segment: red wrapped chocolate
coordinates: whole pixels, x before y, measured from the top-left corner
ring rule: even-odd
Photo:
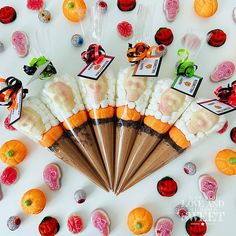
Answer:
[[[12,22],[16,19],[16,12],[14,8],[9,6],[6,6],[0,9],[0,22],[4,24],[8,24]]]
[[[161,195],[165,197],[170,197],[176,194],[178,187],[177,189],[177,184],[173,179],[169,177],[166,177],[162,179],[158,182],[157,187],[157,189],[160,194]]]
[[[48,216],[49,217],[45,217],[39,225],[38,230],[39,228],[40,235],[45,236],[53,236],[58,233],[58,232],[60,228],[60,226],[57,220],[58,219],[56,219],[52,217]]]
[[[162,28],[158,28],[160,29],[156,32],[155,36],[155,40],[158,45],[163,44],[166,46],[170,45],[173,41],[174,37],[172,32],[171,29],[163,27]]]
[[[207,41],[210,46],[216,47],[220,47],[225,44],[227,37],[226,33],[222,30],[220,29],[216,29],[214,30],[210,30],[212,31],[208,32],[207,37],[208,37],[208,41]]]
[[[118,8],[122,11],[132,11],[136,6],[136,0],[118,0],[118,4],[117,2]]]
[[[205,235],[207,231],[207,227],[206,222],[201,219],[202,218],[197,217],[193,217],[187,221],[186,224],[186,229],[187,233],[191,236],[203,236]]]

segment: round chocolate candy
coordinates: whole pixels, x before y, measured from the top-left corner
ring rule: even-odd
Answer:
[[[176,194],[177,190],[178,189],[177,184],[173,179],[169,177],[166,177],[162,179],[158,182],[157,187],[157,189],[160,194],[161,195],[165,197],[170,197]]]
[[[0,40],[0,53],[4,51],[4,45]]]
[[[100,0],[98,1],[97,1],[96,5],[99,11],[104,14],[107,12],[108,5],[107,4],[105,1]]]
[[[178,216],[180,218],[186,218],[184,217],[188,216],[188,211],[187,207],[183,206],[185,205],[180,204],[175,207],[175,212],[176,216]]]
[[[7,223],[7,227],[8,225],[9,230],[14,231],[19,228],[19,227],[21,223],[21,219],[17,216],[12,216],[8,219]]]
[[[6,6],[0,9],[0,22],[4,24],[8,24],[14,21],[15,21],[15,20],[17,16],[16,12],[14,8],[9,6]]]
[[[38,227],[40,235],[45,236],[53,236],[58,233],[58,232],[60,228],[60,226],[56,218],[51,217],[49,216],[48,216],[44,218],[39,225],[39,227]]]
[[[79,47],[83,45],[84,41],[83,37],[81,35],[77,34],[76,34],[72,36],[71,41],[71,42],[74,47]]]
[[[204,236],[206,234],[207,230],[207,226],[205,221],[203,221],[200,217],[194,216],[196,217],[193,217],[187,221],[185,226],[186,228],[187,233],[191,236]]]
[[[80,189],[78,190],[74,193],[74,198],[77,203],[80,204],[84,203],[86,200],[86,196],[87,198],[86,193],[84,190]]]
[[[195,175],[196,173],[196,165],[194,163],[190,162],[189,162],[185,164],[184,167],[184,172],[188,175]]]
[[[170,45],[173,41],[174,37],[171,29],[164,27],[160,28],[159,29],[156,33],[155,36],[155,40],[158,45],[163,44],[166,46]]]
[[[219,29],[214,29],[216,30],[212,30],[208,32],[207,36],[208,40],[207,41],[210,46],[215,47],[220,47],[225,44],[227,37],[226,33],[223,30]]]
[[[235,127],[231,130],[230,135],[231,139],[235,144],[236,142],[236,127]]]
[[[38,17],[41,22],[46,23],[50,22],[51,20],[51,13],[47,10],[42,10],[40,11],[39,12]]]

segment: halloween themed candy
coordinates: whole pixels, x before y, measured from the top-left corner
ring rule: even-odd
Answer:
[[[217,191],[218,189],[218,185],[216,181],[212,176],[208,175],[201,175],[199,179],[199,187],[200,191],[203,195],[206,200],[210,201],[214,201],[216,198]]]
[[[136,6],[136,0],[118,0],[117,4],[119,9],[122,11],[132,11]]]
[[[214,70],[211,74],[210,78],[212,82],[221,82],[219,81],[230,79],[233,75],[235,71],[235,66],[233,62],[229,61],[225,61],[216,66]]]
[[[129,229],[132,233],[136,235],[140,235],[148,233],[151,229],[153,225],[153,219],[152,215],[149,211],[144,208],[135,208],[129,213],[128,218],[128,225]]]
[[[60,226],[56,218],[55,218],[48,216],[44,218],[41,222],[38,227],[40,235],[43,236],[53,236],[57,234],[60,228]]]
[[[84,40],[82,36],[78,34],[74,34],[71,39],[71,42],[74,47],[79,47],[83,45],[84,41]]]
[[[106,14],[107,10],[108,6],[106,2],[102,0],[98,0],[96,4],[96,5],[100,12],[104,14],[105,12]]]
[[[1,182],[5,185],[10,185],[16,182],[18,175],[17,171],[15,167],[7,167],[2,173],[1,178]]]
[[[120,38],[126,39],[130,39],[132,37],[133,33],[133,29],[132,25],[128,22],[127,21],[124,21],[120,22],[117,26],[117,30],[119,34],[122,37]]]
[[[39,214],[45,208],[46,204],[46,197],[44,193],[41,190],[37,189],[31,189],[24,193],[24,194],[22,198],[21,199],[21,207],[25,214],[33,215],[34,214]]]
[[[162,217],[158,219],[155,226],[155,236],[171,236],[172,234],[174,223],[172,219],[167,217]]]
[[[164,27],[160,27],[162,28],[159,28],[155,35],[155,40],[157,44],[164,44],[165,46],[169,46],[173,41],[174,37],[172,32],[171,29]]]
[[[44,181],[50,189],[50,190],[54,191],[58,191],[60,189],[61,185],[61,172],[60,167],[56,164],[50,163],[52,164],[48,164],[44,169],[43,173],[43,177]]]
[[[38,11],[42,9],[44,4],[44,1],[42,0],[27,0],[27,7],[29,10],[33,10]]]
[[[188,216],[188,211],[187,207],[183,206],[185,205],[180,204],[176,206],[175,209],[175,215],[180,218],[184,218],[183,219],[187,216]]]
[[[166,177],[164,178],[159,181],[158,181],[157,185],[157,189],[160,195],[162,195],[164,197],[171,197],[176,194],[178,189],[177,184],[173,179],[169,177]]]
[[[9,166],[14,166],[22,162],[25,158],[27,154],[27,149],[26,147],[21,141],[17,140],[11,140],[5,143],[4,143],[0,149],[0,158],[2,161],[3,162]]]
[[[29,44],[28,37],[26,33],[22,31],[17,31],[13,33],[12,38],[12,43],[15,49],[18,56],[20,57],[24,57],[28,54]]]
[[[101,236],[109,236],[110,226],[111,223],[108,215],[104,210],[100,209],[97,209],[93,211],[91,215],[91,220],[93,227],[97,229],[99,232]]]
[[[205,235],[207,231],[207,226],[206,222],[199,217],[195,216],[195,217],[190,218],[186,223],[185,227],[187,232],[190,236],[205,236]]]
[[[51,13],[47,10],[44,9],[44,10],[39,11],[38,17],[41,22],[45,23],[49,23],[51,20]]]
[[[196,172],[196,165],[194,163],[190,162],[189,162],[185,164],[184,167],[184,172],[188,175],[194,175]]]
[[[214,29],[216,30],[212,30],[208,32],[207,37],[207,42],[210,46],[215,47],[220,47],[225,44],[227,37],[226,33],[223,30],[219,29]]]
[[[86,200],[86,196],[87,198],[86,193],[84,190],[80,189],[78,190],[74,193],[74,198],[77,203],[80,204],[84,203]]]
[[[17,216],[12,216],[8,219],[7,223],[7,227],[8,225],[9,230],[14,231],[18,229],[21,223],[21,219]]]
[[[179,0],[164,0],[163,3],[164,1],[164,5],[163,7],[167,21],[171,22],[175,20],[178,14],[180,6]]]
[[[218,8],[218,0],[206,0],[208,1],[202,0],[195,0],[194,3],[194,7],[196,14],[202,17],[209,17],[213,16],[216,12]]]
[[[0,8],[0,22],[4,24],[8,24],[14,21],[15,21],[15,20],[17,16],[16,12],[14,8],[9,6],[4,6],[6,7]]]
[[[232,150],[228,149],[224,149],[217,153],[216,157],[215,158],[215,163],[217,167],[218,170],[225,175],[231,176],[232,175],[236,175],[236,152]]]
[[[74,234],[77,234],[83,231],[84,226],[83,221],[81,217],[77,215],[73,215],[69,217],[67,221],[67,226],[69,231]]]

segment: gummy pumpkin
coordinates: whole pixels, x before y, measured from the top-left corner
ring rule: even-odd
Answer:
[[[3,144],[3,145],[0,149],[0,159],[9,166],[15,166],[20,163],[24,160],[27,154],[27,149],[25,145],[21,142],[17,140],[11,140],[7,142]]]
[[[141,235],[146,233],[150,231],[153,225],[153,219],[152,215],[149,211],[144,208],[136,208],[129,213],[128,218],[128,225],[129,229],[133,234],[137,235]]]
[[[224,174],[229,176],[234,175],[236,175],[236,152],[232,150],[228,149],[226,149],[221,151],[216,155],[215,162],[217,167],[220,172]]]
[[[86,13],[86,5],[84,1],[85,0],[64,0],[63,7],[63,13],[65,17],[69,20],[73,22],[78,22],[82,20],[85,17]]]
[[[203,17],[209,17],[213,16],[216,12],[218,8],[218,1],[216,0],[195,0],[194,5],[195,12],[200,16]]]
[[[45,195],[41,190],[37,189],[31,189],[24,194],[21,200],[21,205],[23,210],[25,214],[33,215],[35,214],[39,214],[45,208],[46,204],[46,199]]]

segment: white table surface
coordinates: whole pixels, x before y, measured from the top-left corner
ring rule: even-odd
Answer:
[[[196,215],[205,214],[209,220],[207,236],[236,235],[236,231],[234,226],[236,215],[236,178],[224,176],[218,172],[214,163],[214,158],[219,149],[230,148],[236,150],[235,145],[230,139],[229,132],[236,124],[235,113],[228,114],[229,124],[229,130],[223,135],[215,135],[187,151],[176,160],[149,177],[126,192],[117,197],[110,193],[103,192],[78,172],[65,164],[35,143],[17,132],[6,131],[3,127],[2,122],[7,113],[1,108],[0,115],[0,145],[8,140],[17,138],[22,140],[27,146],[29,150],[29,154],[24,162],[18,166],[20,177],[16,184],[9,187],[3,186],[4,199],[0,203],[0,222],[1,236],[15,235],[22,236],[28,235],[32,236],[38,235],[38,225],[43,218],[48,215],[56,217],[60,221],[61,228],[58,235],[70,235],[67,229],[66,223],[68,216],[72,213],[78,213],[84,220],[85,228],[81,235],[86,236],[100,235],[92,227],[90,221],[90,212],[97,208],[104,208],[111,217],[111,236],[125,236],[132,235],[129,231],[126,224],[128,212],[136,207],[142,206],[151,211],[155,220],[162,216],[170,216],[175,222],[173,235],[180,236],[186,235],[185,224],[174,215],[174,208],[177,204],[185,202]],[[76,49],[71,46],[70,39],[73,34],[87,32],[89,19],[83,20],[83,25],[70,23],[63,16],[61,9],[63,0],[52,1],[46,1],[48,8],[52,14],[52,22],[48,24],[41,23],[37,18],[37,13],[26,9],[26,1],[1,0],[0,6],[11,5],[16,8],[18,16],[14,23],[7,25],[0,24],[0,39],[6,46],[5,52],[0,54],[0,76],[15,76],[25,83],[30,79],[23,73],[22,66],[28,63],[33,56],[37,56],[40,51],[51,58],[59,73],[69,73],[76,76],[84,65],[80,58],[80,54],[86,47]],[[220,48],[213,48],[206,44],[195,61],[199,66],[198,73],[205,77],[198,96],[209,98],[213,96],[213,90],[217,85],[210,82],[209,75],[216,65],[223,60],[229,59],[236,63],[236,25],[232,19],[232,10],[236,5],[235,0],[219,0],[219,9],[215,15],[208,19],[202,19],[195,14],[193,8],[193,0],[180,0],[181,4],[180,12],[175,22],[169,24],[165,19],[162,9],[162,0],[137,0],[150,7],[156,6],[155,14],[151,14],[154,23],[149,25],[150,43],[154,43],[153,35],[159,27],[165,26],[170,27],[173,31],[175,39],[163,61],[159,77],[173,77],[173,69],[177,59],[176,52],[181,46],[181,37],[191,29],[196,29],[206,35],[208,31],[217,28],[221,28],[227,33],[228,37],[226,44]],[[102,43],[108,53],[117,57],[113,65],[114,70],[117,74],[120,67],[127,65],[125,54],[127,47],[127,41],[121,40],[116,32],[116,24],[124,19],[134,23],[136,18],[137,7],[132,13],[122,13],[116,6],[116,0],[107,0],[109,7]],[[20,200],[24,192],[31,188],[40,188],[45,191],[48,200],[45,210],[37,216],[26,216],[21,212]],[[217,180],[219,185],[218,198],[214,206],[203,199],[198,189],[198,176],[205,173],[212,174]],[[42,173],[45,165],[52,162],[56,162],[61,166],[63,174],[61,191],[54,193],[50,192],[43,182]],[[11,35],[16,30],[22,30],[28,33],[31,43],[30,54],[25,58],[18,58],[11,44]],[[156,192],[156,182],[166,176],[172,176],[178,183],[178,192],[173,198],[163,198]],[[22,224],[18,230],[13,233],[9,231],[6,225],[7,219],[14,214],[22,217]],[[73,198],[74,192],[80,188],[84,188],[88,194],[87,202],[80,206],[76,204]],[[188,161],[192,161],[197,164],[198,170],[196,176],[187,176],[183,171],[183,165]],[[42,84],[40,80],[30,86],[31,94],[36,94]],[[7,166],[0,163],[0,173]],[[86,4],[90,5],[96,1],[86,0]],[[146,236],[153,236],[155,231],[150,231]],[[38,44],[35,39],[38,34],[40,39]],[[84,39],[88,41],[87,33]]]

